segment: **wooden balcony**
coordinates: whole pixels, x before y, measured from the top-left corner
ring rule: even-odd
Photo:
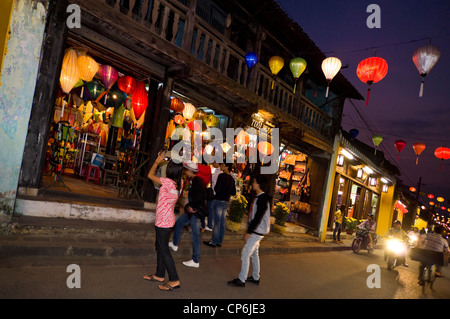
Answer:
[[[195,8],[189,8],[183,0],[166,1],[162,0],[68,0],[72,2],[78,4],[87,12],[104,21],[123,25],[121,30],[130,32],[139,30],[140,34],[132,34],[137,38],[146,38],[144,35],[150,32],[158,38],[159,44],[147,39],[149,45],[161,50],[166,55],[182,64],[188,64],[193,73],[214,74],[208,78],[210,85],[214,79],[224,87],[249,103],[284,118],[299,131],[307,132],[309,136],[314,136],[325,144],[331,145],[333,121],[331,117],[316,106],[298,92],[294,95],[292,86],[277,78],[272,89],[272,75],[270,70],[260,63],[250,71],[245,62],[245,52],[234,44],[223,34],[195,14]]]

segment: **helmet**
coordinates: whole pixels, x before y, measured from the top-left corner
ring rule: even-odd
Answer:
[[[395,220],[394,223],[394,225],[399,224],[397,225],[401,225],[401,222],[399,220]]]

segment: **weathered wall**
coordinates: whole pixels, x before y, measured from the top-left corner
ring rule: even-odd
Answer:
[[[9,28],[9,36],[5,41],[5,54],[1,71],[0,86],[0,222],[8,221],[13,211],[24,147],[36,81],[45,26],[49,0],[15,0],[13,6]]]

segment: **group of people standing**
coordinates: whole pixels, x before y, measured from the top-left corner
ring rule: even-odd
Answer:
[[[200,256],[200,229],[212,230],[212,236],[210,241],[205,241],[204,244],[211,247],[221,247],[225,234],[225,223],[230,197],[236,195],[235,180],[231,174],[232,164],[227,163],[213,164],[214,169],[212,173],[209,165],[201,165],[192,162],[176,163],[169,159],[165,171],[165,177],[161,177],[156,174],[158,166],[165,161],[164,153],[160,153],[151,168],[148,177],[154,184],[160,185],[156,209],[155,232],[156,236],[155,245],[157,257],[156,273],[152,275],[143,275],[144,279],[160,283],[159,290],[170,291],[181,287],[180,281],[170,249],[177,252],[183,230],[188,225],[191,231],[193,252],[191,260],[183,262],[184,266],[198,268]],[[244,238],[246,243],[242,252],[242,260],[241,271],[238,277],[227,284],[234,286],[244,287],[246,280],[259,285],[259,243],[270,230],[270,217],[271,199],[265,191],[269,181],[263,174],[253,177],[253,189],[256,193],[256,197],[249,211],[249,223],[247,232]],[[178,202],[185,212],[177,219],[175,215],[175,208]],[[252,260],[253,272],[251,277],[247,277],[251,258]],[[184,189],[187,189],[187,199],[182,196]],[[165,283],[166,270],[170,279]],[[169,240],[173,229],[173,240]],[[204,223],[207,216],[207,224]]]

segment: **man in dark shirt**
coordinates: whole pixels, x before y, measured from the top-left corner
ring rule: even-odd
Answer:
[[[210,242],[204,241],[204,245],[205,244],[211,247],[221,246],[225,233],[225,220],[227,209],[228,211],[230,197],[236,195],[235,181],[231,174],[232,164],[227,163],[223,163],[219,165],[222,172],[218,177],[216,184],[214,188],[215,194],[213,202],[214,218],[214,224],[212,238]]]

